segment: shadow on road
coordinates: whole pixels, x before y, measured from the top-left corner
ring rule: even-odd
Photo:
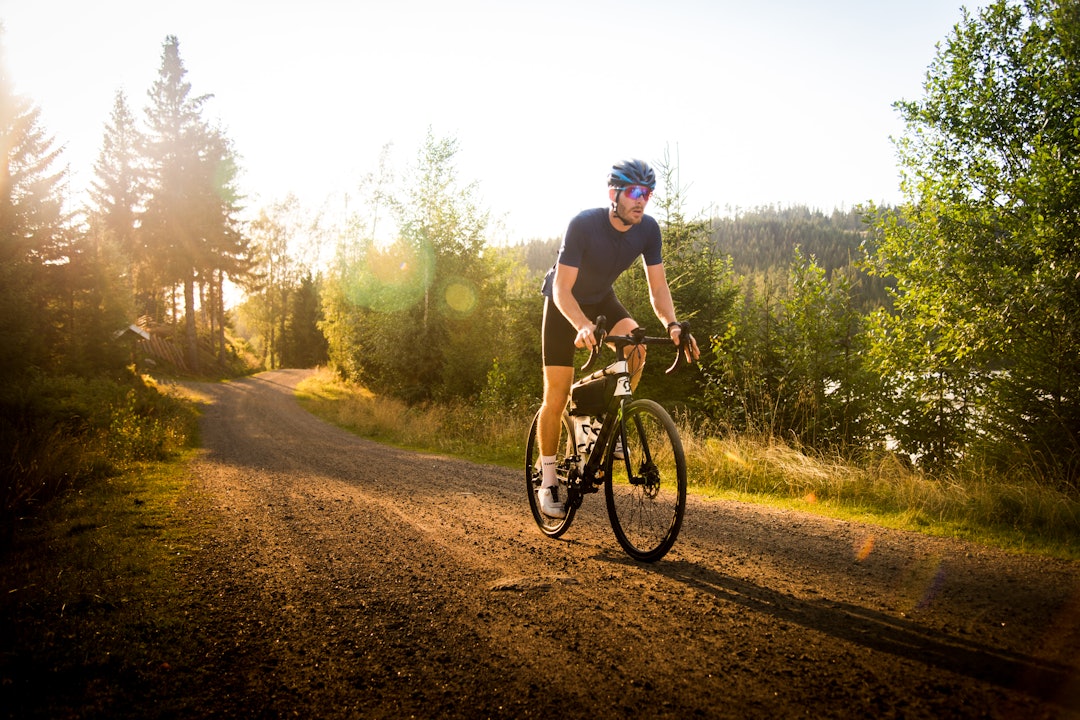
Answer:
[[[642,567],[688,586],[694,590],[759,613],[871,649],[1024,693],[1072,710],[1080,709],[1080,675],[1076,668],[946,634],[920,625],[913,621],[896,617],[846,602],[823,599],[802,599],[726,575],[699,564],[686,561],[662,562],[652,566],[644,566],[617,554],[605,553],[595,558],[606,562]]]

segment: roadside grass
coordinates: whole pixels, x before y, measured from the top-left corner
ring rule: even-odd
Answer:
[[[945,477],[931,477],[887,454],[859,464],[843,459],[805,452],[772,438],[735,435],[722,437],[703,436],[679,422],[688,464],[690,490],[707,496],[768,505],[939,536],[959,538],[1012,551],[1080,560],[1080,499],[1049,486],[1037,476],[1019,470],[1005,478],[981,468],[962,468]],[[414,407],[341,382],[324,369],[298,386],[297,397],[310,412],[361,436],[409,449],[446,454],[508,467],[519,467],[533,409],[470,405]]]
[[[198,437],[196,404],[160,387],[151,377],[133,377],[123,380],[45,377],[5,388],[0,400],[6,412],[0,427],[0,465],[5,481],[0,499],[0,703],[10,717],[104,717],[119,714],[135,698],[153,693],[169,677],[169,666],[178,667],[197,655],[185,618],[176,613],[177,565],[202,529],[196,513],[182,513],[179,504],[188,491],[187,463]]]
[[[0,667],[0,703],[12,717],[109,716],[140,696],[152,694],[169,678],[170,671],[197,658],[187,618],[176,612],[177,568],[201,530],[195,513],[181,513],[178,504],[186,493],[188,449],[166,461],[131,463],[118,475],[94,478],[58,496],[18,532],[8,550],[0,555],[0,629],[4,638]]]
[[[0,550],[16,536],[23,517],[35,514],[65,492],[120,473],[133,464],[166,460],[189,445],[196,432],[197,415],[190,402],[163,391],[151,377],[133,375],[120,379],[61,376],[37,376],[0,386]]]
[[[1008,550],[1080,560],[1080,500],[1045,484],[1038,476],[1018,472],[1005,479],[985,469],[962,467],[950,474],[935,478],[910,467],[891,455],[883,455],[858,465],[840,458],[808,454],[769,437],[700,437],[684,431],[683,437],[693,487],[720,497],[772,504],[837,518],[860,521],[938,536],[959,538]]]
[[[412,407],[397,399],[378,396],[366,389],[341,382],[328,370],[320,369],[318,373],[300,383],[295,390],[299,401],[309,412],[360,436],[406,449],[451,455],[475,461],[511,467],[520,464],[524,451],[528,424],[522,418],[534,410],[508,408],[481,408],[474,404],[434,405]]]

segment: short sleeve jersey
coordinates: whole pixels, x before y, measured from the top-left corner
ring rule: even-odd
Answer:
[[[640,223],[622,233],[614,228],[609,219],[607,208],[584,210],[571,220],[559,250],[556,264],[562,264],[579,269],[572,293],[579,303],[597,303],[612,291],[615,280],[639,258],[643,255],[646,266],[659,265],[662,261],[662,243],[659,225],[651,216],[645,215]],[[542,290],[545,296],[552,297],[555,271],[554,265],[546,275]]]

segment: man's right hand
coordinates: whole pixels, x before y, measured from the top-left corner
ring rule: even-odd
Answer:
[[[575,339],[575,346],[579,348],[586,348],[590,350],[596,345],[595,326],[591,324],[579,330]]]

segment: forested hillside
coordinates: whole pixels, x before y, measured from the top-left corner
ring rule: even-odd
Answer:
[[[718,217],[712,220],[710,238],[720,249],[731,255],[734,269],[741,274],[752,274],[784,271],[791,262],[793,248],[799,245],[807,256],[813,256],[828,273],[860,259],[862,254],[861,245],[870,233],[863,210],[834,210],[830,213],[801,206],[782,208],[771,207],[747,209],[734,216]]]
[[[813,258],[829,278],[840,269],[856,280],[856,304],[863,310],[888,304],[887,282],[861,270],[867,250],[872,251],[873,233],[864,209],[834,210],[829,214],[802,206],[785,208],[768,207],[747,210],[733,217],[712,218],[710,238],[718,250],[731,256],[735,272],[741,275],[780,277],[785,275],[794,258],[794,248],[800,248],[804,257]]]
[[[785,208],[765,207],[741,211],[737,216],[713,217],[708,220],[708,238],[717,253],[730,256],[733,270],[739,276],[785,278],[795,257],[797,247],[805,258],[813,258],[829,278],[838,270],[856,279],[856,303],[861,309],[868,310],[888,304],[887,281],[863,271],[867,251],[872,252],[873,232],[864,209],[835,210],[828,214],[801,205]],[[533,240],[508,253],[535,275],[541,275],[550,268],[558,252],[559,238],[544,240]]]

